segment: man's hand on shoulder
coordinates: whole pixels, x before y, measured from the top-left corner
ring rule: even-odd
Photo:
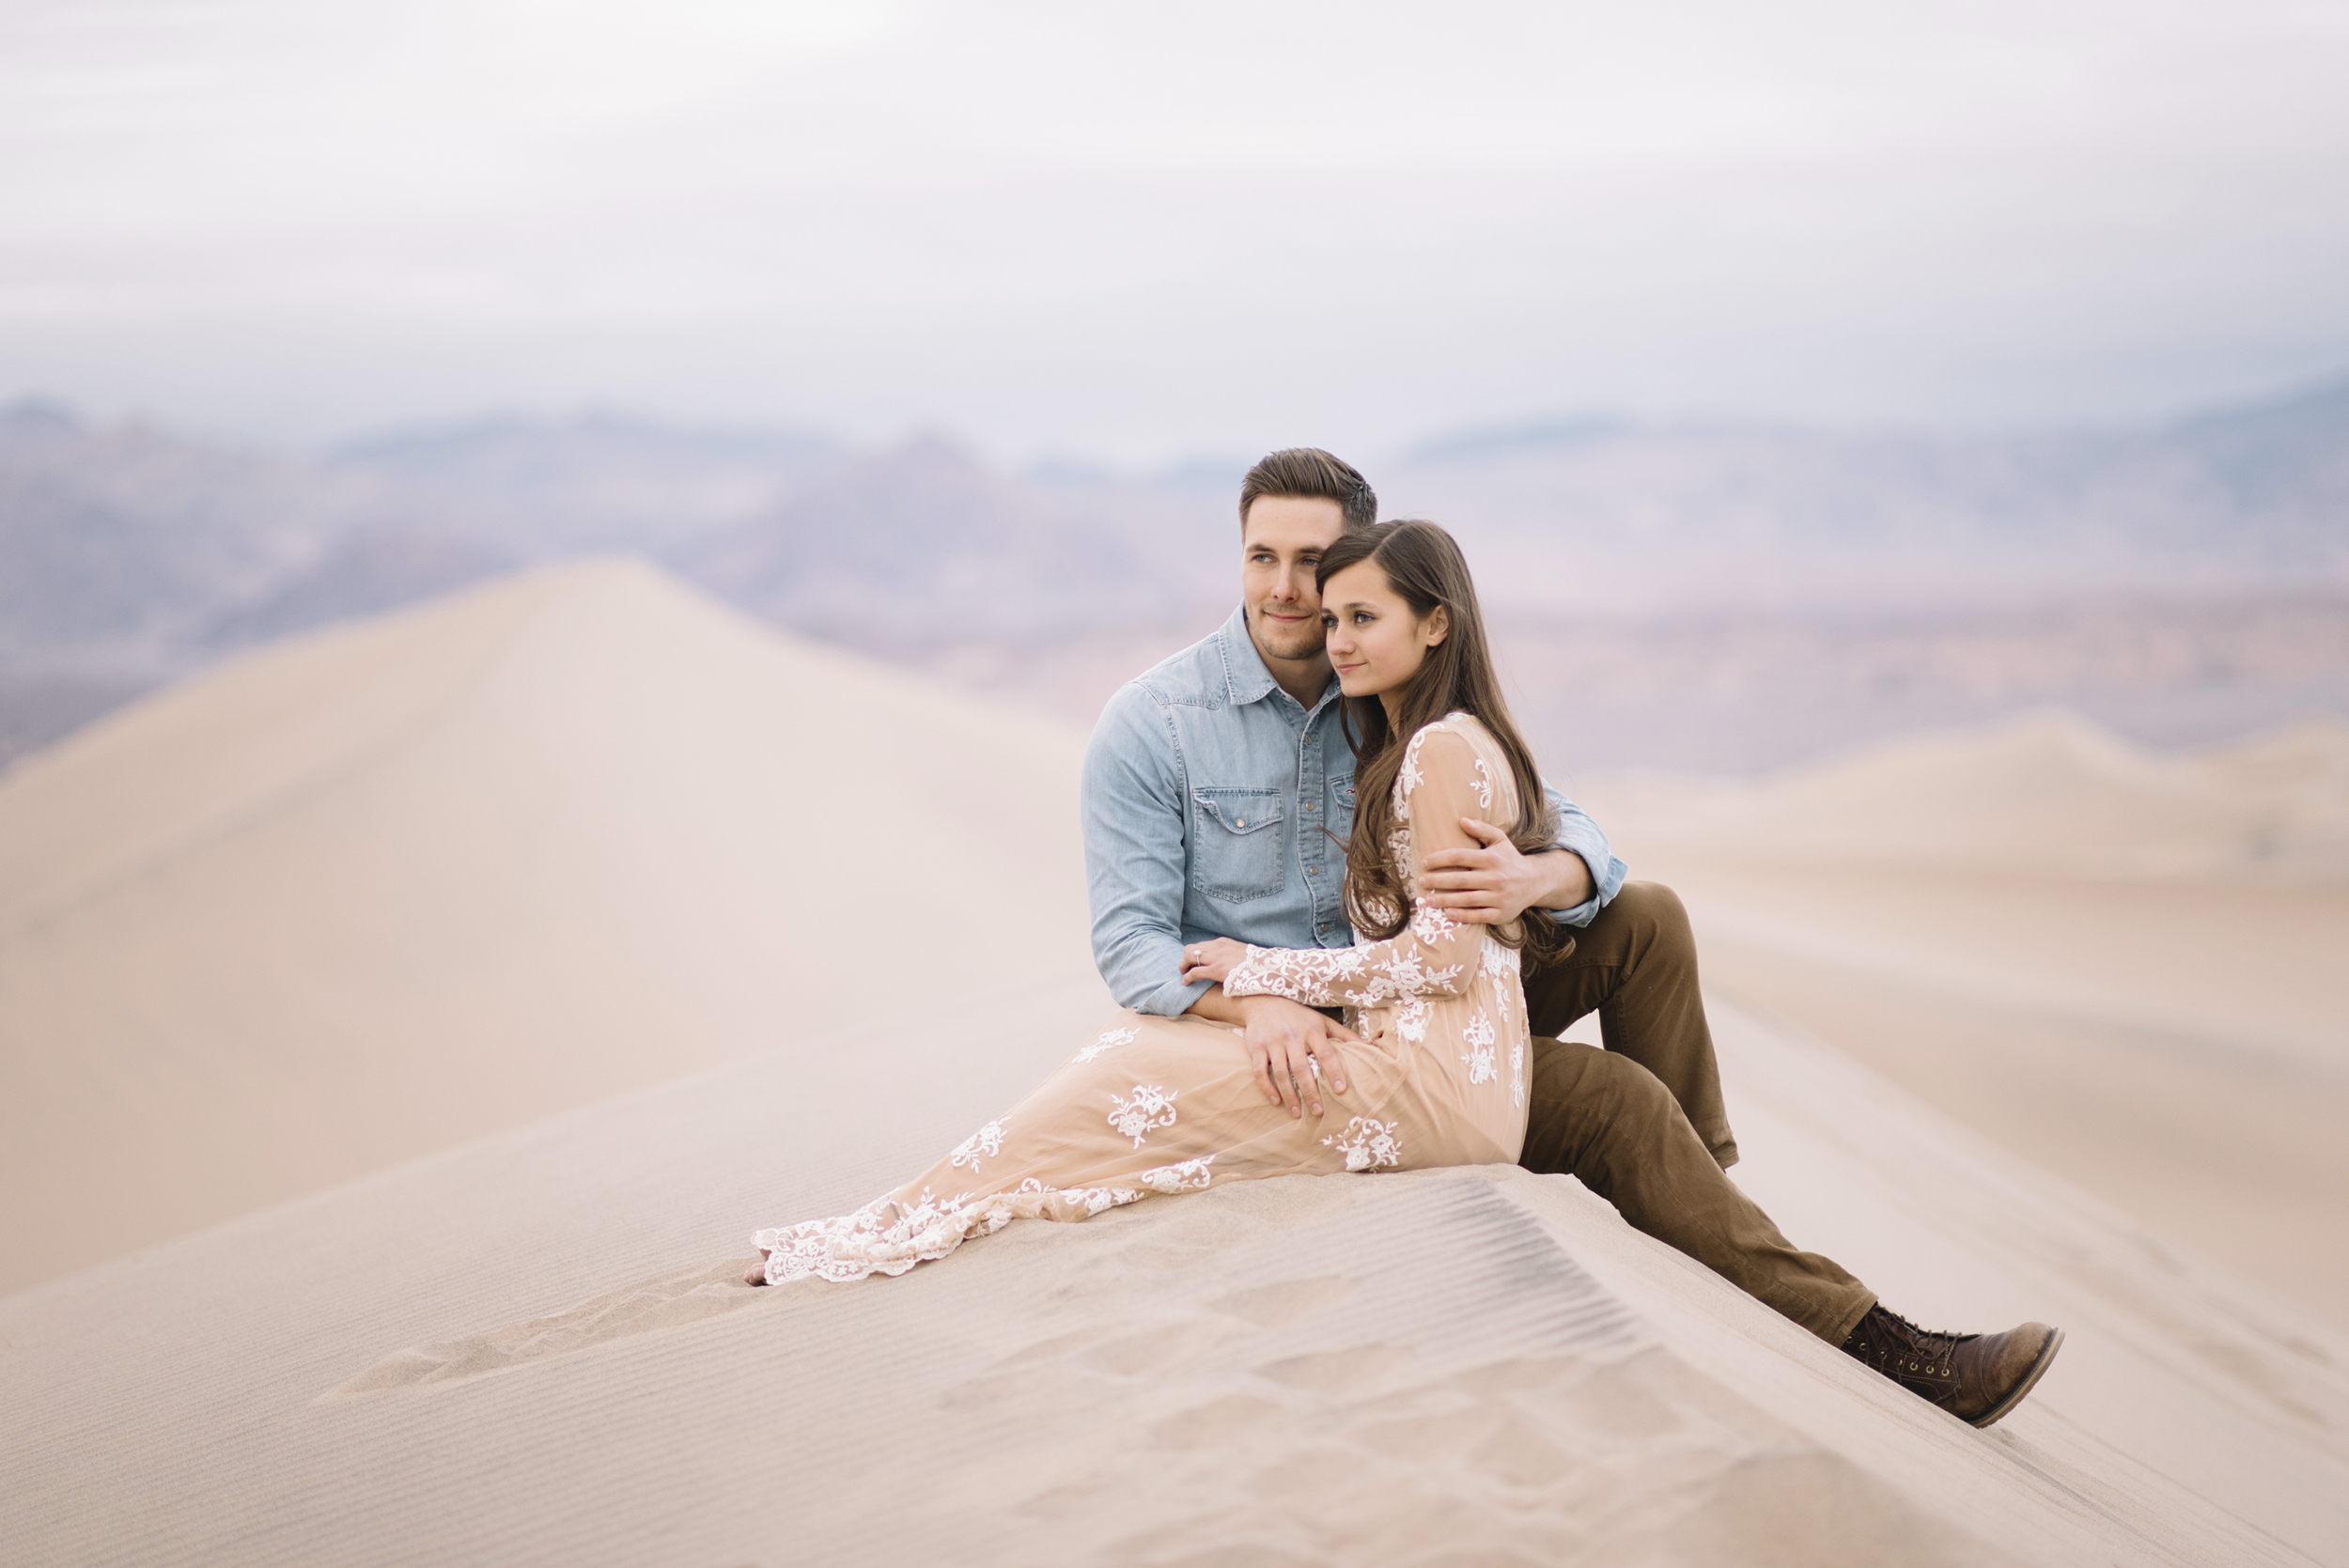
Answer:
[[[1245,1048],[1257,1080],[1268,1103],[1285,1105],[1293,1117],[1324,1114],[1320,1088],[1325,1079],[1333,1094],[1346,1093],[1344,1056],[1335,1048],[1339,1042],[1361,1043],[1361,1037],[1318,1011],[1285,998],[1268,995],[1230,998],[1218,986],[1198,999],[1188,1011],[1213,1020],[1239,1025],[1243,1030]]]
[[[1579,855],[1570,850],[1553,850],[1528,857],[1517,850],[1505,831],[1473,818],[1462,817],[1461,826],[1481,846],[1441,849],[1426,857],[1420,884],[1423,901],[1469,923],[1501,924],[1517,919],[1528,908],[1573,908],[1592,896],[1591,873]]]

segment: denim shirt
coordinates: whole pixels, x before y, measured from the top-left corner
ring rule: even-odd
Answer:
[[[1181,1015],[1209,986],[1179,982],[1180,954],[1185,943],[1224,936],[1272,948],[1344,947],[1354,941],[1341,895],[1354,808],[1354,756],[1341,727],[1335,678],[1309,710],[1275,683],[1248,632],[1243,606],[1220,630],[1129,682],[1111,698],[1091,738],[1083,766],[1082,812],[1095,958],[1118,1004],[1160,1017]],[[1560,846],[1576,850],[1592,869],[1595,893],[1585,904],[1553,913],[1564,924],[1585,925],[1618,892],[1626,870],[1591,817],[1549,788]]]

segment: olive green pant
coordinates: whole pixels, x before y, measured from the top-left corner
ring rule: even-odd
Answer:
[[[1661,884],[1631,882],[1576,938],[1572,951],[1548,963],[1527,966],[1524,980],[1535,1059],[1522,1166],[1541,1173],[1567,1172],[1617,1208],[1628,1224],[1697,1260],[1827,1342],[1840,1346],[1877,1297],[1830,1259],[1796,1249],[1724,1172],[1737,1158],[1701,995],[1693,934],[1678,895]],[[1605,1049],[1551,1038],[1594,1010],[1599,1017]]]

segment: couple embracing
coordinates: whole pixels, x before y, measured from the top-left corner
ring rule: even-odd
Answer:
[[[1377,497],[1358,471],[1324,451],[1292,448],[1256,463],[1239,493],[1242,603],[1221,629],[1128,684],[1108,704],[1084,761],[1083,813],[1095,957],[1123,1010],[1035,1091],[906,1185],[851,1215],[758,1232],[752,1283],[899,1274],[1019,1219],[1080,1219],[1124,1203],[1261,1177],[1505,1162],[1576,1176],[1638,1228],[1705,1264],[1776,1311],[1961,1419],[1985,1426],[2019,1404],[2055,1356],[2061,1331],[2034,1323],[1997,1335],[1929,1334],[1881,1307],[1871,1290],[1829,1259],[1796,1249],[1724,1172],[1736,1157],[1699,989],[1694,941],[1678,899],[1664,886],[1631,882],[1595,822],[1543,781],[1503,703],[1468,564],[1447,532],[1425,521],[1377,522]],[[1555,1038],[1592,1010],[1600,1016],[1605,1050]]]

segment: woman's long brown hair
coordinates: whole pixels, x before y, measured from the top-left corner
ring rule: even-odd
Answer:
[[[1457,543],[1443,528],[1425,520],[1400,520],[1344,534],[1318,561],[1317,584],[1324,593],[1334,573],[1367,561],[1381,568],[1391,587],[1423,621],[1442,607],[1449,628],[1399,693],[1400,725],[1391,727],[1379,698],[1341,697],[1341,718],[1356,753],[1356,808],[1347,853],[1346,901],[1350,922],[1369,939],[1387,939],[1404,929],[1409,912],[1400,886],[1400,869],[1388,863],[1386,846],[1393,824],[1392,791],[1409,736],[1455,710],[1470,713],[1493,735],[1509,761],[1518,801],[1517,820],[1508,826],[1512,842],[1525,854],[1554,847],[1555,825],[1533,762],[1502,698],[1471,576]],[[1565,935],[1543,911],[1527,910],[1519,932],[1496,926],[1495,939],[1546,956],[1564,946]]]

